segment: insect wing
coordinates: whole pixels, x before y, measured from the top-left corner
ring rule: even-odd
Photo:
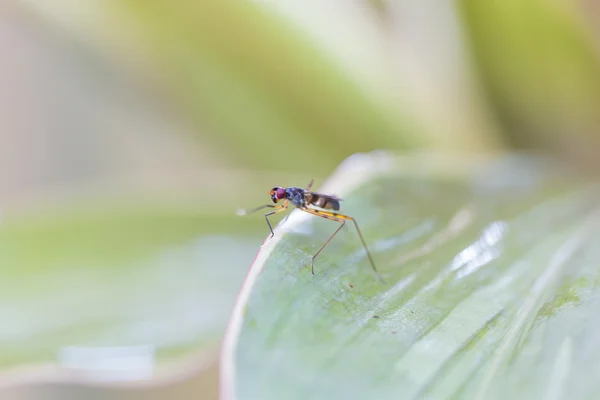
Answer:
[[[310,200],[309,199],[310,205],[323,209],[328,210],[334,210],[336,211],[340,209],[340,203],[341,199],[335,196],[329,195],[325,195],[318,193],[313,192],[309,192]]]
[[[328,195],[316,192],[310,192],[306,192],[314,197],[321,197],[327,199],[338,201],[343,201],[343,199],[338,197],[334,195]]]

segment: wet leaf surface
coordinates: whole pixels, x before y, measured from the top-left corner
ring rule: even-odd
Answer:
[[[431,163],[417,157],[415,161],[388,163],[383,172],[362,182],[357,188],[339,193],[345,199],[341,210],[357,219],[386,283],[377,282],[354,230],[348,225],[315,261],[316,276],[310,275],[310,257],[336,228],[333,222],[295,214],[279,228],[279,235],[264,246],[245,285],[230,326],[223,360],[222,381],[227,393],[240,399],[263,398],[291,399],[296,398],[438,398],[562,398],[566,392],[573,398],[591,398],[596,391],[600,349],[597,333],[600,326],[599,277],[600,248],[596,244],[600,226],[596,186],[575,180],[544,162],[514,157],[493,161],[451,164]],[[334,190],[360,178],[358,171],[375,169],[380,155],[374,154],[346,161],[326,189]]]

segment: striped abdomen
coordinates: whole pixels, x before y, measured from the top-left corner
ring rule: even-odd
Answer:
[[[340,209],[340,199],[333,197],[320,195],[315,193],[311,193],[306,195],[306,203],[323,209],[334,210],[336,211]]]

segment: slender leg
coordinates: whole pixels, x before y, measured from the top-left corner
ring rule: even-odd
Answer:
[[[361,232],[355,219],[352,217],[346,215],[324,211],[308,208],[298,208],[303,211],[314,215],[341,223],[340,227],[339,227],[312,258],[313,270],[314,275],[314,260],[318,255],[331,240],[339,231],[344,226],[346,221],[350,220],[354,222],[356,228],[373,270],[379,276],[373,260],[365,242]]]
[[[335,220],[336,222],[340,222],[340,225],[336,230],[322,246],[313,256],[311,260],[311,270],[313,275],[315,275],[314,270],[314,261],[319,254],[333,238],[344,226],[345,225],[345,221],[341,220]]]
[[[276,209],[275,210],[266,214],[265,215],[265,219],[267,223],[271,233],[271,239],[274,235],[274,232],[271,225],[268,217],[275,214],[286,210],[288,207],[287,200],[285,203],[279,206],[271,206]]]
[[[283,206],[284,204],[277,206],[276,206],[272,204],[266,204],[252,209],[246,210],[238,210],[238,215],[242,216],[250,214],[265,208],[273,208],[277,209]]]
[[[246,215],[255,212],[264,208],[274,208],[275,210],[266,214],[265,217],[267,223],[271,233],[271,239],[274,235],[274,233],[268,218],[269,216],[280,212],[286,210],[288,207],[288,202],[286,199],[283,204],[276,206],[271,204],[267,204],[248,210],[242,210],[237,213],[240,215]]]

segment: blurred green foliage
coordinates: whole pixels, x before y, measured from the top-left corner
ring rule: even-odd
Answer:
[[[544,149],[566,157],[572,162],[588,168],[597,169],[600,165],[595,153],[600,144],[600,55],[598,38],[593,36],[590,27],[585,25],[581,14],[588,11],[577,8],[576,3],[511,0],[491,3],[465,0],[460,2],[464,18],[468,41],[473,49],[474,59],[491,105],[512,145],[519,148]]]
[[[187,115],[198,122],[206,136],[206,130],[214,132],[210,139],[215,146],[234,157],[238,166],[264,169],[273,168],[291,171],[306,170],[317,173],[332,168],[350,153],[384,147],[408,148],[408,143],[417,142],[406,130],[403,120],[378,99],[368,96],[333,59],[315,46],[300,30],[271,14],[260,5],[250,2],[196,2],[129,1],[114,3],[115,9],[125,9],[140,31],[167,84]]]

